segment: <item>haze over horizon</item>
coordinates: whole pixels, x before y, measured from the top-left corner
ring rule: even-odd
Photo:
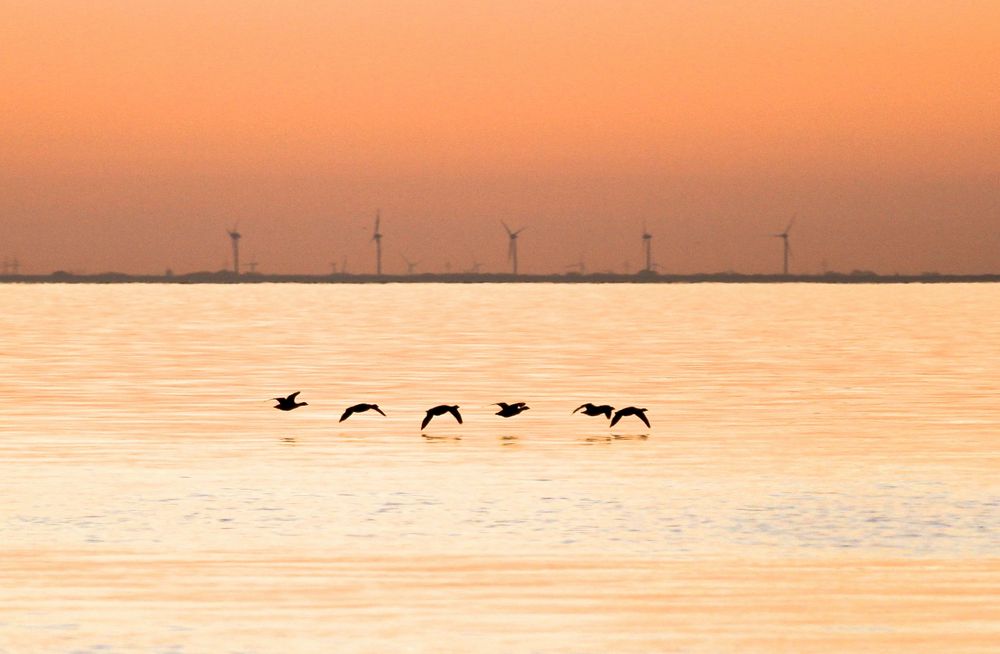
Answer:
[[[781,272],[781,242],[773,237],[795,216],[792,273],[863,269],[884,273],[997,273],[1000,261],[1000,2],[982,0],[948,3],[914,0],[813,2],[575,1],[472,3],[445,1],[300,2],[215,0],[171,2],[41,0],[0,6],[2,113],[0,124],[0,260],[18,258],[22,273],[117,271],[138,274],[216,270],[231,265],[227,229],[239,223],[242,259],[267,273],[324,274],[346,257],[349,272],[374,272],[373,217],[381,209],[385,273],[405,273],[404,255],[422,272],[462,271],[480,263],[484,272],[507,272],[507,236],[499,221],[525,229],[518,250],[521,273],[562,273],[583,259],[589,271],[641,269],[643,224],[653,235],[654,259],[665,273]]]

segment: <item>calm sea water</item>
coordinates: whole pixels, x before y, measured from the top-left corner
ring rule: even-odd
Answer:
[[[994,652],[1000,643],[1000,288],[996,285],[523,285],[492,285],[0,286],[0,652],[777,652]],[[628,417],[616,426],[571,411],[587,401],[647,408],[652,428]],[[460,404],[465,424],[438,417],[421,432],[424,410],[440,403]],[[287,413],[273,410],[270,398],[297,390],[309,406]],[[532,409],[511,420],[492,415],[497,402],[526,401]],[[337,422],[345,406],[377,401],[387,417],[368,412]]]

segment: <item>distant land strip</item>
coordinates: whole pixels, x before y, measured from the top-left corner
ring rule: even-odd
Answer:
[[[1000,282],[1000,274],[961,275],[930,273],[915,275],[883,275],[865,271],[803,275],[720,273],[686,274],[667,274],[643,272],[635,274],[598,273],[590,274],[571,273],[550,275],[465,273],[431,273],[399,275],[351,274],[300,275],[245,273],[237,275],[230,271],[161,275],[134,275],[122,273],[83,274],[59,271],[46,275],[0,275],[0,283],[104,283],[211,284],[298,283],[302,284],[437,283],[625,283],[629,284],[664,283],[822,283],[826,284],[929,283],[979,283]]]

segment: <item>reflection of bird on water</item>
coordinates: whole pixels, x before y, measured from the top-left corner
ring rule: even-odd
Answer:
[[[460,425],[463,422],[457,405],[440,405],[427,410],[426,415],[421,424],[421,429],[426,427],[433,417],[442,415],[446,413],[451,413]]]
[[[610,426],[614,426],[621,418],[632,415],[637,416],[647,427],[651,426],[645,414],[646,408],[627,407],[615,412],[615,414],[611,421]]]
[[[284,398],[281,397],[271,398],[279,403],[272,408],[275,408],[284,411],[289,411],[301,406],[305,406],[309,404],[305,402],[296,402],[295,398],[299,395],[300,391],[297,391]]]
[[[342,415],[339,421],[342,422],[355,413],[366,412],[364,411],[373,410],[384,416],[387,415],[375,404],[361,403],[347,408]]]
[[[605,417],[610,419],[614,408],[609,405],[595,405],[591,403],[585,403],[573,411],[572,414],[582,410],[585,415],[592,416],[604,415]]]
[[[513,404],[509,404],[502,402],[493,403],[501,408],[496,414],[502,417],[510,417],[518,415],[525,410],[530,409],[524,402],[518,402]]]

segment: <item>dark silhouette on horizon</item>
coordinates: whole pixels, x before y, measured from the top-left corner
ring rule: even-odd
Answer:
[[[460,425],[463,421],[458,409],[459,409],[459,405],[439,405],[427,410],[426,415],[421,424],[421,429],[424,429],[433,417],[442,415],[446,413],[451,413]]]
[[[297,403],[295,399],[300,393],[300,390],[293,393],[286,397],[279,397],[271,398],[279,403],[272,408],[275,408],[284,411],[289,411],[302,406],[307,406],[308,402]]]
[[[639,273],[652,274],[654,271],[654,264],[652,263],[651,248],[652,234],[648,232],[648,231],[644,222],[643,227],[642,239],[644,247],[646,264],[644,269]]]
[[[231,230],[227,230],[231,240],[233,256],[233,274],[238,277],[240,275],[239,256],[239,242],[241,238],[241,235],[238,230],[238,221]]]
[[[645,417],[646,408],[638,408],[630,406],[617,411],[611,421],[610,426],[613,426],[619,422],[621,418],[633,415],[639,418],[647,427],[651,427],[650,423],[646,416]]]
[[[609,405],[595,405],[591,403],[586,403],[573,410],[572,414],[582,410],[582,413],[588,416],[593,416],[604,415],[606,418],[611,419],[614,408]]]
[[[573,273],[520,274],[476,272],[472,270],[452,273],[429,273],[386,275],[348,273],[344,265],[336,273],[314,274],[259,273],[235,275],[232,269],[179,272],[172,270],[167,274],[135,274],[109,271],[98,273],[89,273],[59,269],[48,273],[19,274],[0,274],[0,283],[38,284],[43,283],[66,284],[71,283],[94,284],[142,283],[147,284],[215,284],[282,283],[305,284],[333,283],[337,284],[400,283],[497,284],[525,283],[582,284],[640,284],[655,283],[678,284],[716,283],[737,284],[770,284],[807,283],[827,285],[862,284],[1000,283],[1000,273],[957,274],[933,272],[898,274],[884,274],[869,270],[857,269],[846,272],[831,270],[819,274],[743,273],[734,271],[678,274],[661,274],[657,272],[659,264],[653,263],[653,275],[641,270],[628,275],[609,271],[589,272],[585,275]]]
[[[501,408],[495,415],[507,418],[515,416],[526,410],[531,409],[523,402],[518,402],[513,404],[509,404],[502,402],[493,403]]]
[[[359,403],[346,409],[340,418],[339,422],[343,422],[355,413],[359,413],[372,410],[384,416],[386,415],[378,406],[377,404]]]
[[[515,231],[508,227],[504,221],[500,221],[509,236],[508,259],[512,262],[512,274],[516,276],[518,273],[518,263],[517,240],[518,236],[526,227],[521,227]]]
[[[772,236],[783,239],[783,275],[786,276],[789,274],[789,257],[791,253],[791,250],[789,242],[789,232],[795,221],[795,215],[793,217],[783,231],[779,233],[772,234]]]
[[[377,210],[376,215],[373,232],[372,241],[374,241],[376,246],[376,276],[382,276],[382,255],[381,240],[383,236],[380,232],[380,210]]]
[[[419,261],[415,262],[411,261],[404,255],[400,254],[401,258],[402,258],[406,265],[407,270],[406,275],[414,275],[415,273],[416,266],[420,265]]]

